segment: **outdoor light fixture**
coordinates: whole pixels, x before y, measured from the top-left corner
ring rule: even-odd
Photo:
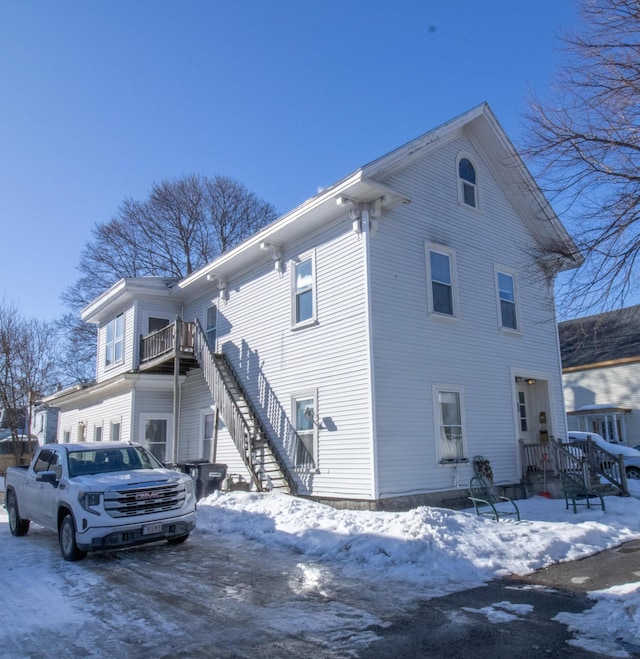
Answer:
[[[526,379],[526,384],[531,385],[535,384],[536,382],[537,381],[533,378],[530,378]]]

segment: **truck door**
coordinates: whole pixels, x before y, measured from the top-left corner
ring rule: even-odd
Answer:
[[[57,489],[58,483],[53,484],[45,482],[40,482],[37,489],[38,497],[37,505],[43,520],[42,523],[50,528],[56,528],[56,514],[58,495]],[[47,470],[56,472],[58,482],[62,475],[62,457],[58,451],[51,451],[51,458]]]
[[[49,449],[41,449],[35,462],[28,471],[25,483],[25,513],[28,519],[46,526],[49,526],[41,506],[42,504],[42,494],[45,488],[54,489],[51,484],[37,481],[37,477],[38,473],[49,470],[49,465],[53,457],[53,451]]]

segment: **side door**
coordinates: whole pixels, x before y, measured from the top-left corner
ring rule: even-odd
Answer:
[[[42,524],[50,528],[55,529],[57,524],[56,516],[58,497],[58,484],[62,475],[62,456],[58,450],[51,450],[51,457],[46,471],[55,471],[57,479],[55,483],[45,482],[38,483],[38,508],[42,517]]]
[[[34,521],[37,521],[39,517],[36,509],[38,496],[39,484],[36,480],[36,473],[47,467],[50,457],[50,451],[47,449],[40,449],[35,460],[24,473],[24,480],[21,494],[18,501],[20,509],[21,516]]]
[[[25,492],[28,488],[29,493],[26,499],[26,514],[29,519],[42,525],[49,527],[45,513],[42,507],[43,499],[43,493],[46,488],[54,490],[54,486],[50,483],[38,481],[38,474],[49,470],[49,465],[53,456],[53,451],[44,447],[40,452],[36,461],[29,470],[27,480],[25,484]]]

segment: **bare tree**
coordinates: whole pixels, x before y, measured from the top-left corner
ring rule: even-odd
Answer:
[[[21,451],[21,444],[18,440],[23,431],[29,432],[34,406],[43,395],[53,391],[58,380],[58,368],[60,360],[58,349],[58,337],[53,324],[35,319],[23,319],[14,304],[3,301],[0,304],[0,403],[4,411],[13,440],[14,450],[17,458]]]
[[[92,232],[92,239],[84,247],[78,268],[81,277],[61,297],[71,311],[59,321],[67,340],[66,378],[76,381],[92,379],[95,371],[95,329],[79,320],[79,311],[122,277],[160,276],[182,278],[192,273],[275,219],[276,213],[273,205],[260,199],[241,184],[226,177],[207,178],[194,175],[166,181],[154,185],[146,201],[125,200],[109,223],[97,225]]]
[[[561,212],[585,258],[585,263],[566,283],[562,302],[577,313],[589,309],[623,305],[630,295],[638,291],[638,256],[640,252],[640,82],[640,3],[636,0],[581,0],[582,27],[579,33],[563,36],[567,58],[552,92],[547,99],[533,98],[527,117],[529,130],[524,152],[557,210]]]

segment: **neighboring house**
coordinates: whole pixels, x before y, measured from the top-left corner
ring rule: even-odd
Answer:
[[[165,462],[181,463],[200,459],[225,463],[260,489],[277,488],[341,505],[387,509],[425,503],[446,504],[466,496],[476,454],[490,460],[497,483],[519,483],[523,477],[519,441],[538,441],[540,431],[559,434],[566,430],[553,286],[556,273],[580,265],[580,255],[513,148],[486,103],[350,174],[185,279],[142,278],[121,280],[82,311],[83,319],[98,326],[97,384],[58,393],[45,402],[60,408],[58,441],[129,439],[143,443]]]
[[[47,405],[37,404],[34,408],[32,414],[30,435],[38,440],[39,445],[56,442],[57,436],[57,430],[59,410],[55,407],[51,407]]]
[[[559,333],[563,368],[564,394],[569,430],[577,430],[597,433],[607,440],[633,446],[640,444],[640,305],[559,323]]]

